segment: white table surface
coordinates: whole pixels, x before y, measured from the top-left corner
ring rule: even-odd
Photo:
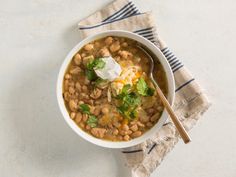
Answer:
[[[65,123],[59,111],[55,96],[55,86],[58,70],[66,54],[80,39],[75,25],[81,18],[85,17],[111,0],[6,0],[0,0],[0,7],[0,150],[0,177],[108,177],[126,177],[122,174],[123,168],[113,151],[92,145],[78,137]],[[236,40],[236,0],[197,0],[134,0],[144,10],[152,10],[159,28],[159,32],[176,54],[192,72],[201,85],[205,88],[213,105],[190,133],[193,140],[191,144],[185,146],[181,141],[176,147],[165,159],[151,177],[236,177],[236,171],[236,107],[235,103],[236,97],[236,71],[235,67],[236,61],[235,54]]]

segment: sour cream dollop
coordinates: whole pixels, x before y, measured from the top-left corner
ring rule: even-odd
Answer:
[[[99,77],[105,80],[113,81],[114,80],[118,77],[119,77],[122,71],[121,66],[110,56],[111,57],[100,58],[105,62],[105,66],[101,69],[96,69],[95,72]]]

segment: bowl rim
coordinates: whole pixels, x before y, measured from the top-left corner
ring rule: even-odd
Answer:
[[[95,40],[109,36],[113,36],[124,37],[129,38],[138,42],[145,46],[155,54],[161,63],[165,71],[168,85],[168,94],[167,98],[171,105],[173,104],[175,95],[175,85],[173,73],[168,62],[166,58],[163,54],[158,47],[145,38],[141,36],[131,32],[122,30],[107,30],[109,31],[104,31],[90,36],[84,39],[78,43],[73,48],[67,55],[63,61],[58,74],[56,88],[57,100],[59,107],[64,119],[71,128],[75,132],[81,137],[86,140],[96,145],[108,148],[125,148],[133,146],[139,144],[152,137],[163,125],[167,121],[168,115],[165,108],[158,122],[149,130],[139,137],[125,142],[124,141],[120,142],[116,142],[104,140],[96,138],[82,130],[71,118],[65,106],[62,89],[63,87],[63,81],[65,72],[74,55],[86,44]]]

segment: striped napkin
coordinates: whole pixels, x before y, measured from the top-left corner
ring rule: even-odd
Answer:
[[[82,37],[84,38],[90,35],[107,30],[125,30],[133,32],[146,38],[155,44],[160,49],[167,59],[174,74],[176,89],[176,95],[173,107],[178,116],[187,130],[191,129],[204,112],[207,110],[210,104],[207,98],[199,86],[194,78],[189,72],[184,65],[172,52],[160,38],[157,32],[156,26],[151,13],[141,13],[134,3],[128,0],[116,0],[102,9],[96,12],[95,13],[79,22],[78,26]],[[130,148],[123,149],[120,153],[124,154],[127,160],[126,163],[130,168],[132,172],[132,177],[148,177],[161,162],[167,153],[171,150],[179,140],[179,136],[173,123],[169,120],[164,125],[152,138],[141,144]]]

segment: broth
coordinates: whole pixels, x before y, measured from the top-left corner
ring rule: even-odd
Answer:
[[[111,36],[93,41],[86,45],[75,54],[68,67],[64,77],[63,86],[63,96],[66,107],[71,119],[84,131],[97,138],[113,141],[127,141],[139,137],[154,126],[158,121],[163,111],[163,106],[155,90],[152,82],[148,77],[149,60],[145,53],[137,47],[137,42],[127,38]],[[97,67],[103,65],[101,59],[112,56],[122,69],[121,75],[118,78],[111,82],[102,79],[98,77],[91,66]],[[167,79],[162,65],[158,62],[155,63],[154,77],[165,95],[167,95]]]

